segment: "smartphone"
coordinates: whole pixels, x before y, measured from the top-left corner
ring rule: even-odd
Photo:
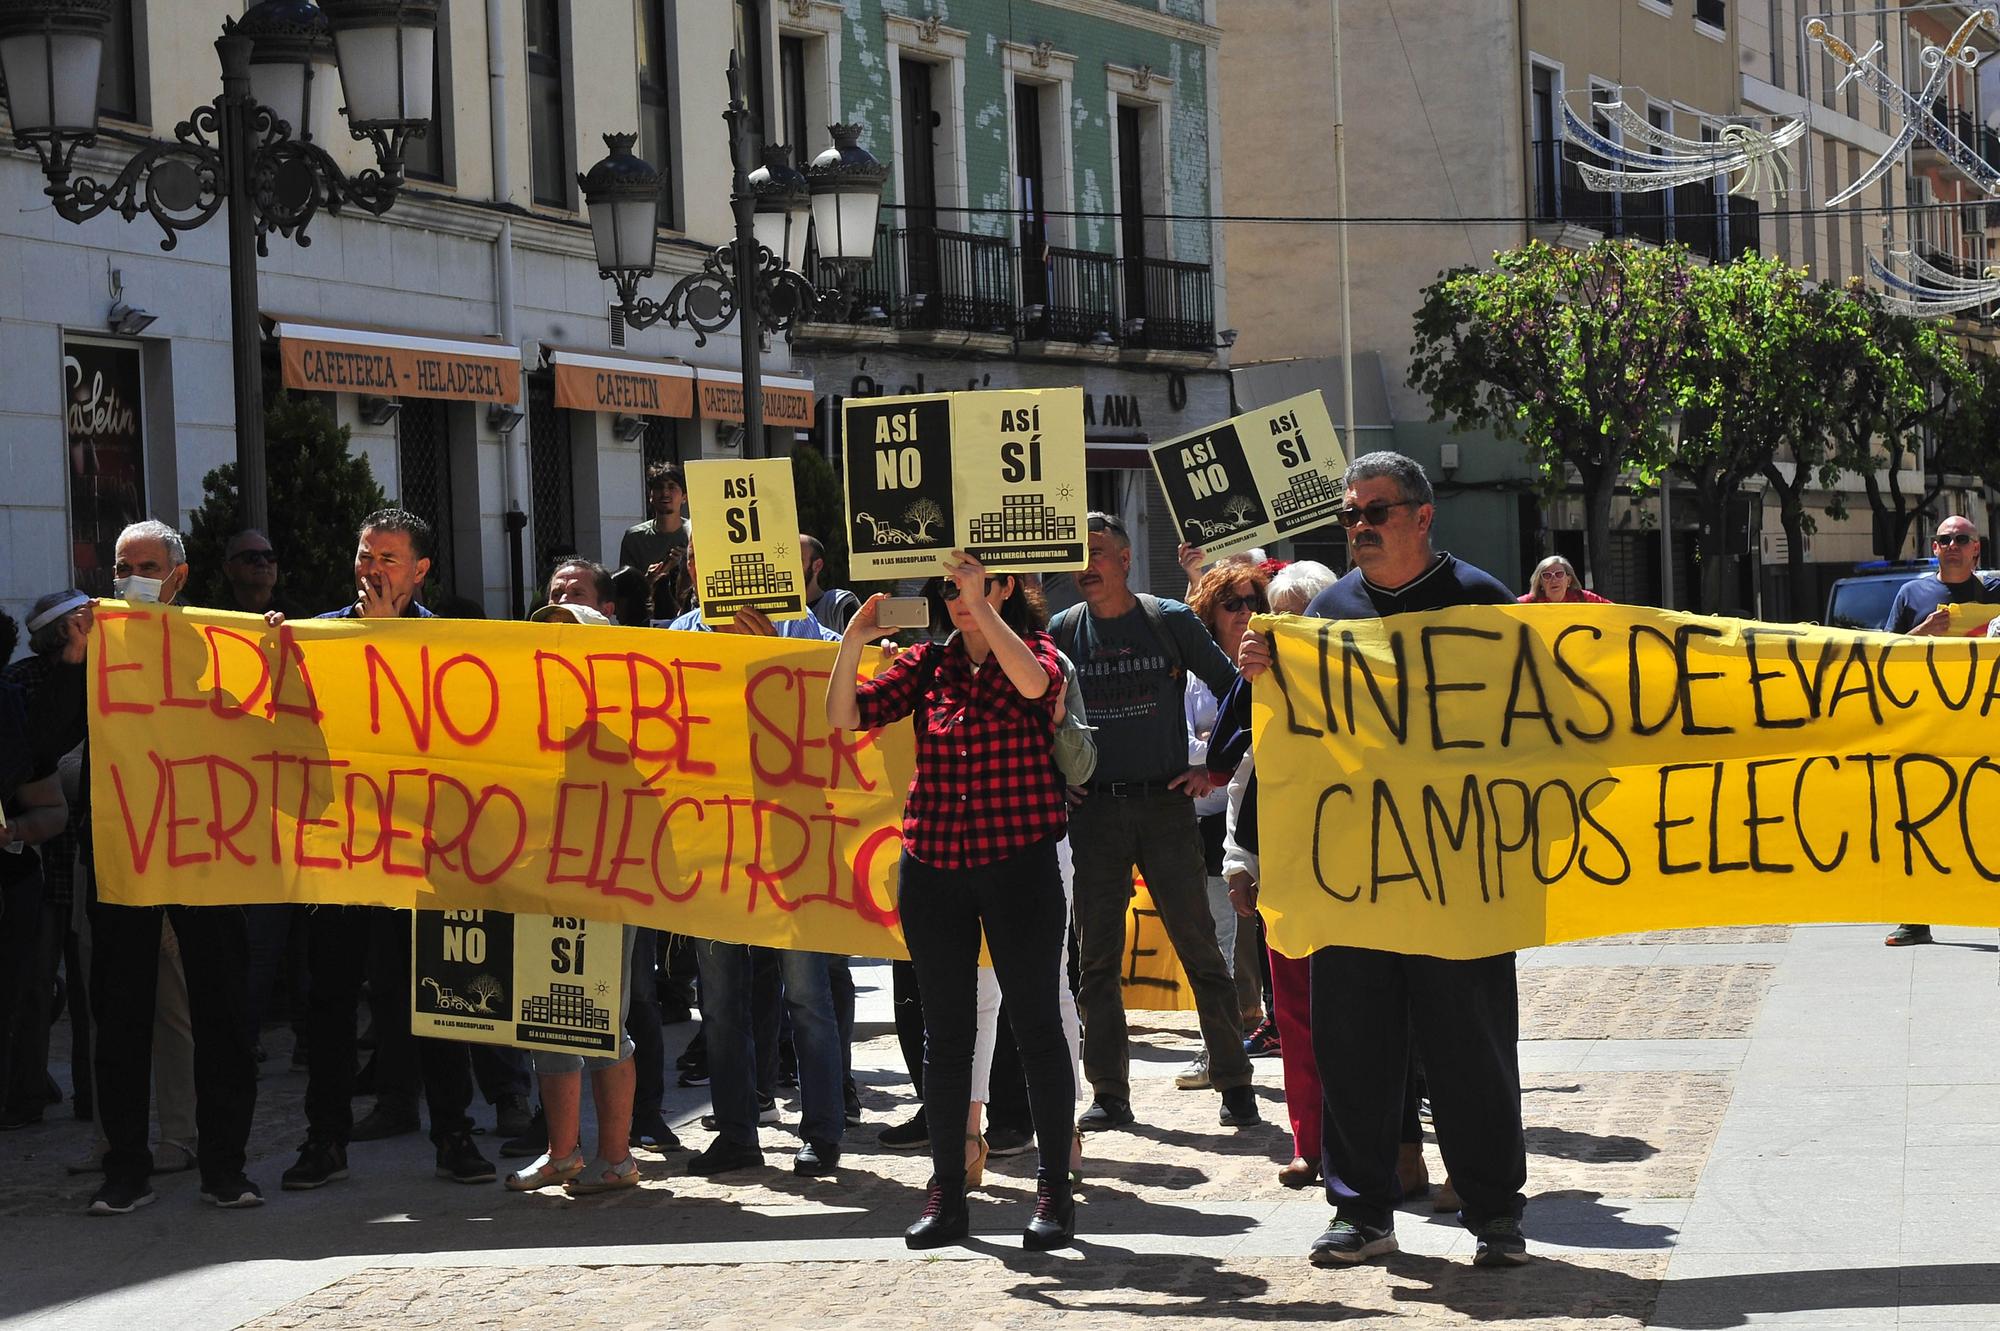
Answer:
[[[885,598],[877,607],[877,621],[883,628],[908,629],[927,629],[930,625],[930,606],[927,598],[921,596]]]

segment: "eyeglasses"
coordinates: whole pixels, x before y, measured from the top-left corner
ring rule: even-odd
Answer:
[[[1966,546],[1976,543],[1980,539],[1975,535],[1963,532],[1956,532],[1947,534],[1939,534],[1934,537],[1934,543],[1940,546]]]
[[[244,550],[230,556],[231,561],[240,561],[259,565],[268,564],[275,565],[279,560],[274,550]]]
[[[1265,600],[1260,596],[1240,596],[1232,595],[1221,600],[1218,604],[1221,609],[1228,612],[1240,612],[1247,609],[1257,612],[1264,612],[1267,608]]]
[[[1417,501],[1409,500],[1393,501],[1374,501],[1362,506],[1346,506],[1337,511],[1336,516],[1341,527],[1350,529],[1364,522],[1371,527],[1382,526],[1394,509],[1406,506],[1414,506]]]
[[[962,589],[955,580],[945,579],[942,584],[940,595],[947,602],[959,599]],[[984,590],[989,592],[998,581],[999,577],[989,576],[984,579]]]

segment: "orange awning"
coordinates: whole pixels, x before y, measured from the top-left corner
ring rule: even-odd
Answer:
[[[327,326],[275,320],[272,333],[279,339],[283,383],[288,387],[312,391],[512,403],[520,398],[520,354],[517,347],[494,339],[446,338],[405,331]]]
[[[694,416],[695,370],[684,363],[543,347],[554,377],[555,405],[565,409],[594,412],[610,412],[687,418]]]
[[[809,429],[813,425],[815,394],[812,380],[765,374],[762,378],[764,419],[767,426]],[[702,367],[698,369],[699,416],[706,419],[741,423],[744,419],[742,377],[739,372]]]

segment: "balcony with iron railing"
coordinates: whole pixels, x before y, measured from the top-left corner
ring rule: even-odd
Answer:
[[[1020,248],[1001,236],[929,227],[884,227],[879,228],[873,259],[847,286],[851,300],[836,323],[895,331],[994,334],[1043,343],[1209,353],[1216,349],[1211,265],[1139,256],[1124,258],[1096,251],[1041,245]],[[818,282],[816,254],[808,253],[808,276]]]
[[[1664,191],[1617,194],[1588,189],[1575,163],[1565,153],[1563,139],[1531,142],[1532,222],[1537,226],[1578,227],[1609,237],[1627,237],[1653,244],[1682,243],[1693,253],[1717,261],[1728,261],[1758,247],[1758,206],[1754,200],[1726,194],[1724,177],[1685,184]]]

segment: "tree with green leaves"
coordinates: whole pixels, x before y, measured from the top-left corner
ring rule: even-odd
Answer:
[[[1669,470],[1691,486],[1697,517],[1700,590],[1696,608],[1707,613],[1742,612],[1727,577],[1733,564],[1728,528],[1730,509],[1748,479],[1774,466],[1781,443],[1802,430],[1825,430],[1824,412],[1813,413],[1808,347],[1818,334],[1814,321],[1823,302],[1813,302],[1804,271],[1754,253],[1731,262],[1697,269],[1686,295],[1692,318],[1681,367],[1683,381],[1681,431]]]
[[[1876,523],[1878,556],[1899,558],[1914,525],[1943,490],[1949,473],[1984,474],[1992,446],[1984,437],[1981,382],[1946,323],[1889,312],[1878,295],[1855,282],[1845,297],[1859,307],[1866,326],[1860,344],[1831,389],[1831,417],[1839,466],[1861,476]],[[1911,471],[1921,477],[1914,490],[1906,488],[1905,475]]]
[[[1691,321],[1688,297],[1694,269],[1684,246],[1655,248],[1604,240],[1578,252],[1535,243],[1497,255],[1492,269],[1463,268],[1447,272],[1423,292],[1408,383],[1429,398],[1433,421],[1450,419],[1453,431],[1489,429],[1502,438],[1520,440],[1545,498],[1565,491],[1572,468],[1581,482],[1585,510],[1586,568],[1594,582],[1607,571],[1612,504],[1623,474],[1636,471],[1642,483],[1656,482],[1669,456],[1666,426],[1682,398],[1681,364]]]
[[[1787,584],[1796,589],[1806,587],[1805,539],[1816,530],[1816,517],[1807,506],[1806,495],[1815,490],[1836,496],[1828,515],[1839,517],[1837,484],[1846,470],[1840,461],[1833,423],[1840,402],[1835,390],[1865,354],[1870,318],[1867,309],[1831,285],[1808,285],[1800,294],[1803,326],[1782,360],[1769,367],[1786,387],[1776,400],[1781,410],[1773,454],[1760,466],[1770,494],[1777,499],[1780,520],[1787,536]]]
[[[279,597],[302,612],[314,612],[353,601],[355,540],[362,517],[389,504],[366,459],[351,452],[349,433],[320,402],[280,392],[266,410],[269,540],[282,557]],[[203,480],[204,500],[192,517],[187,549],[201,604],[228,604],[222,569],[225,546],[243,524],[234,462],[210,471]]]

